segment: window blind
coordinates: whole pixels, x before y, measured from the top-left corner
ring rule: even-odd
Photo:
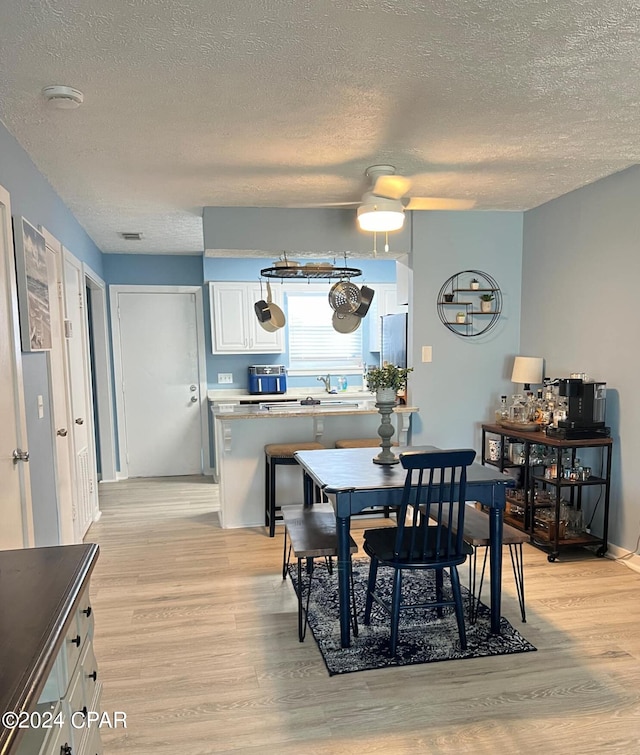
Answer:
[[[362,332],[361,327],[351,334],[342,334],[335,331],[332,325],[333,310],[329,306],[326,290],[314,291],[305,286],[301,291],[287,291],[287,300],[289,335],[289,370],[337,371],[362,367]]]

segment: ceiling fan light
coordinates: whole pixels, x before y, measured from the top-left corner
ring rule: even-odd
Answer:
[[[357,217],[359,226],[361,230],[371,232],[388,232],[400,230],[403,226],[404,222],[404,211],[400,201],[381,198],[376,198],[375,200],[363,203],[357,210]]]

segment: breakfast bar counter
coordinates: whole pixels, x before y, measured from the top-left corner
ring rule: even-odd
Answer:
[[[380,416],[375,406],[375,397],[366,393],[366,398],[328,397],[319,404],[301,406],[298,401],[285,403],[265,402],[256,405],[211,403],[214,430],[215,466],[220,488],[220,521],[223,528],[264,526],[264,445],[272,443],[290,443],[316,441],[331,449],[339,438],[377,438],[377,429],[380,424]],[[279,471],[277,496],[280,503],[300,503],[303,495],[300,470],[295,467],[284,467]],[[393,440],[407,446],[411,415],[419,410],[415,407],[399,405],[393,410],[396,430]]]

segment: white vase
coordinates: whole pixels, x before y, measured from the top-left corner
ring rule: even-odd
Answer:
[[[488,301],[482,300],[480,302],[480,308],[481,312],[486,313],[492,312],[491,311],[492,301]]]

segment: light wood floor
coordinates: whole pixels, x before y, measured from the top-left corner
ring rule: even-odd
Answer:
[[[504,613],[538,649],[537,653],[372,671],[329,678],[312,636],[302,644],[297,641],[295,603],[291,586],[280,578],[282,535],[270,540],[262,530],[221,530],[211,507],[217,488],[206,479],[170,478],[130,481],[100,486],[102,520],[91,528],[86,540],[100,543],[101,553],[92,583],[96,622],[95,647],[103,683],[103,710],[127,713],[127,731],[102,731],[106,755],[202,755],[220,753],[333,755],[337,753],[538,753],[568,755],[579,753],[635,753],[640,752],[640,575],[620,564],[582,552],[551,565],[539,550],[526,546],[525,560],[528,622],[521,625],[511,574],[506,573]]]

